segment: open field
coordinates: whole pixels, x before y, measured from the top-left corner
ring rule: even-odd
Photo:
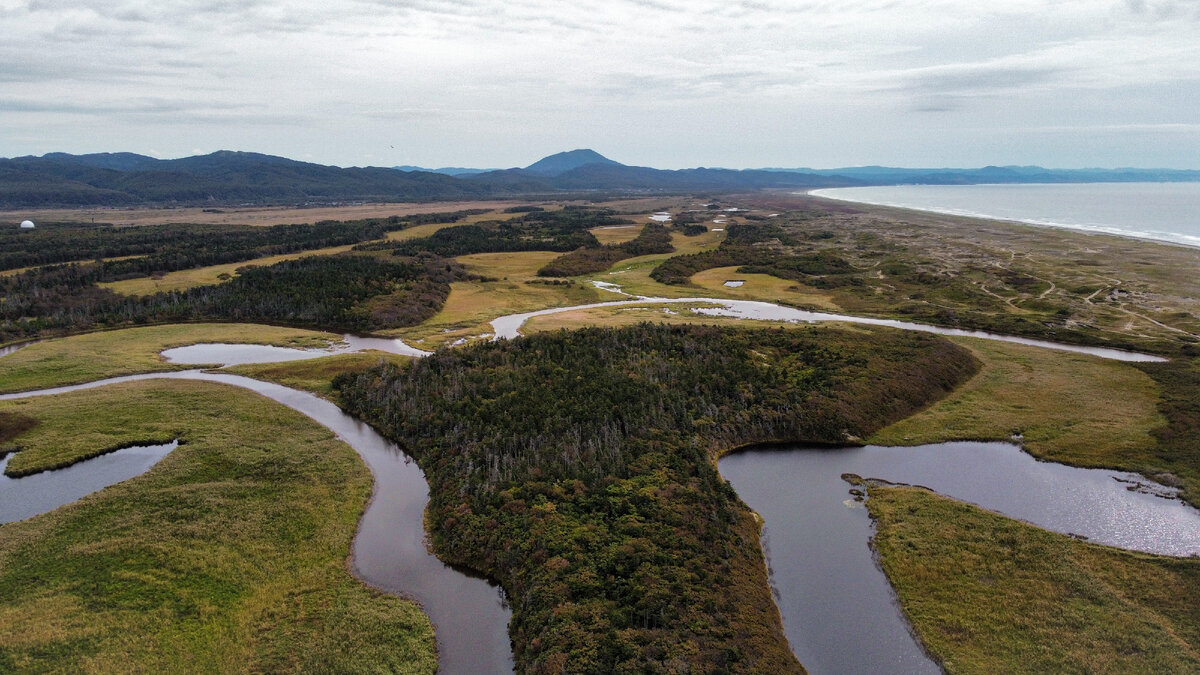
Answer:
[[[222,264],[171,272],[158,277],[143,277],[113,282],[104,282],[97,285],[122,295],[148,295],[160,292],[181,291],[197,286],[217,284],[237,275],[239,269],[249,266],[266,266],[289,260],[293,260],[311,256],[332,255],[350,250],[355,245],[344,245],[248,260],[239,262]]]
[[[978,375],[924,411],[884,429],[867,440],[879,445],[916,445],[954,440],[1008,440],[1019,434],[1019,442],[1035,456],[1080,466],[1124,468],[1137,471],[1152,463],[1151,453],[1157,443],[1151,432],[1165,423],[1156,408],[1159,392],[1156,382],[1132,364],[1027,346],[969,338],[954,338],[955,342],[970,348],[983,365]]]
[[[694,324],[733,326],[737,325],[760,328],[793,328],[797,325],[785,322],[755,321],[726,317],[715,317],[698,314],[688,311],[688,307],[703,307],[705,303],[697,303],[693,305],[666,305],[660,304],[634,305],[581,309],[535,317],[526,322],[520,329],[523,334],[560,330],[575,330],[589,326],[620,327],[645,322],[669,324],[673,325]],[[614,296],[605,300],[621,298]]]
[[[503,315],[553,307],[597,302],[599,294],[589,283],[549,284],[535,274],[539,268],[562,254],[555,252],[519,252],[515,253],[489,253],[461,256],[457,258],[469,271],[499,280],[484,282],[454,282],[443,309],[431,319],[416,327],[392,332],[419,348],[432,349],[440,344],[491,332],[490,320]]]
[[[614,245],[624,243],[635,239],[640,233],[643,225],[639,224],[634,225],[618,226],[606,226],[594,228],[589,230],[597,239],[603,245]]]
[[[358,371],[379,364],[384,361],[399,364],[409,362],[412,357],[381,352],[369,351],[359,353],[339,354],[313,359],[263,364],[248,364],[224,368],[222,371],[276,383],[296,389],[307,391],[325,397],[330,397],[332,393],[331,383],[334,377],[345,372]]]
[[[665,285],[651,279],[648,274],[660,263],[670,257],[700,252],[715,249],[725,237],[724,232],[711,232],[693,237],[685,236],[678,232],[672,232],[672,244],[676,249],[676,253],[640,256],[620,261],[606,272],[583,276],[581,280],[594,280],[618,284],[628,293],[650,297],[689,297],[697,295],[696,290],[692,288]],[[615,295],[610,298],[606,292],[605,299],[616,299]]]
[[[196,367],[168,364],[159,354],[163,349],[205,342],[229,342],[304,347],[320,347],[340,339],[340,335],[306,330],[251,324],[171,324],[83,334],[35,343],[0,358],[0,393],[31,390],[59,386],[136,373],[184,369]]]
[[[410,227],[405,229],[388,232],[386,238],[391,241],[402,241],[430,236],[437,231],[445,228],[463,224],[463,222],[456,223],[431,223]]]
[[[737,266],[706,270],[693,275],[691,283],[704,290],[703,295],[707,296],[764,301],[801,307],[809,307],[823,310],[836,311],[840,309],[832,300],[831,294],[820,289],[808,288],[796,282],[765,274],[749,274],[737,273]],[[726,281],[735,279],[745,282],[739,287],[729,287],[724,285]]]
[[[1082,542],[915,488],[871,488],[867,506],[876,522],[875,546],[881,563],[921,641],[950,673],[1042,672],[1137,673],[1193,673],[1200,670],[1200,605],[1195,600],[1200,591],[1200,559],[1175,559],[1128,552]]]
[[[435,654],[432,627],[414,603],[370,590],[348,575],[345,563],[358,520],[371,491],[371,475],[353,451],[325,429],[298,413],[247,391],[212,383],[149,381],[2,404],[41,421],[17,439],[37,456],[51,444],[79,452],[165,434],[178,434],[184,443],[148,472],[39,517],[0,526],[0,670],[79,672],[434,672]],[[120,410],[123,424],[105,422]]]
[[[200,208],[90,208],[0,211],[0,222],[11,221],[15,223],[28,218],[36,222],[86,222],[109,223],[122,226],[161,224],[168,223],[199,223],[265,225],[311,223],[323,220],[351,220],[486,208],[500,210],[513,206],[533,203],[548,209],[560,205],[520,201],[475,201],[469,202],[379,203],[310,207],[259,207],[208,209]]]

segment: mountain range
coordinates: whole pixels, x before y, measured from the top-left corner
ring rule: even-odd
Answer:
[[[935,184],[1200,180],[1200,171],[1140,169],[1051,170],[1038,167],[985,167],[981,169],[906,169],[886,167],[850,167],[842,169],[735,169],[705,168],[669,170],[624,165],[587,148],[550,155],[526,167],[497,170],[450,167],[435,170],[416,167],[334,167],[250,152],[220,151],[206,155],[164,160],[132,153],[105,153],[78,155],[63,153],[0,159],[0,208],[79,206],[289,204],[359,201],[433,201],[526,196],[585,195],[589,193],[672,193],[702,191],[743,191],[921,183]]]

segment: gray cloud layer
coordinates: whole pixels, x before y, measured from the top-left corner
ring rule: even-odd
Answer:
[[[872,162],[910,165],[1012,163],[1193,166],[1200,136],[1200,3],[1195,0],[1010,0],[1002,4],[955,0],[795,0],[627,0],[568,2],[537,0],[179,0],[151,4],[119,0],[0,0],[0,20],[8,33],[0,49],[0,154],[128,150],[174,156],[225,148],[248,149],[343,165],[412,163],[503,166],[524,163],[561,149],[590,145],[622,161],[663,166],[833,165]]]

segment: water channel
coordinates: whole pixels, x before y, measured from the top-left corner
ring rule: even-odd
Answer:
[[[147,471],[178,446],[178,441],[165,444],[127,447],[84,460],[64,468],[45,471],[17,478],[3,475],[13,454],[6,455],[0,462],[0,523],[14,522],[47,512],[59,506],[73,502],[101,489],[139,475]]]
[[[1174,498],[1175,490],[1151,483],[1137,475],[1107,470],[1083,469],[1036,460],[1013,444],[957,442],[913,447],[895,447],[755,449],[729,455],[718,462],[722,475],[731,482],[741,499],[764,518],[763,543],[787,637],[800,662],[813,673],[923,673],[940,671],[912,636],[887,579],[875,561],[869,543],[874,528],[863,504],[852,498],[842,473],[925,486],[939,493],[1048,529],[1127,549],[1179,556],[1200,555],[1200,511]]]
[[[956,329],[892,320],[807,311],[766,302],[712,298],[660,298],[636,296],[632,299],[553,308],[504,316],[491,321],[496,339],[504,338],[513,339],[519,336],[521,326],[531,318],[585,309],[650,304],[705,304],[710,306],[693,308],[695,312],[710,316],[802,323],[827,322],[842,322],[881,326],[948,336],[972,337],[1027,345],[1050,349],[1087,354],[1104,358],[1131,362],[1166,361],[1162,357],[1108,348],[1081,346],[972,330]]]
[[[198,365],[205,364],[237,365],[281,362],[310,359],[339,354],[354,353],[366,350],[375,350],[415,357],[427,356],[431,353],[414,348],[399,339],[362,337],[346,334],[340,343],[327,348],[306,349],[254,344],[200,343],[165,350],[161,354],[169,363]]]

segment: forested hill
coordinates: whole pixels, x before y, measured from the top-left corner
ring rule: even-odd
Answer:
[[[81,155],[50,153],[40,157],[0,158],[0,209],[89,206],[291,204],[356,201],[398,202],[455,200],[543,195],[585,195],[589,193],[687,193],[699,191],[744,191],[922,183],[941,184],[1200,180],[1200,171],[1124,169],[1055,170],[1038,167],[985,167],[981,169],[904,169],[884,167],[857,167],[829,170],[799,169],[744,169],[698,168],[670,170],[624,165],[586,148],[550,155],[526,167],[500,170],[391,168],[327,166],[256,153],[221,151],[206,155],[166,160],[130,153],[104,153]]]
[[[101,205],[117,206],[169,204],[300,203],[310,201],[370,200],[375,201],[424,201],[478,198],[489,196],[495,191],[486,184],[468,182],[438,173],[405,172],[387,168],[339,168],[252,153],[222,151],[207,155],[165,161],[128,153],[85,155],[79,156],[54,153],[45,156],[0,159],[0,208]]]
[[[39,157],[0,158],[0,208],[22,208],[86,206],[278,204],[348,201],[439,201],[565,192],[618,191],[750,190],[771,187],[814,187],[856,184],[846,179],[793,172],[736,171],[705,169],[674,171],[625,166],[591,151],[574,151],[548,157],[525,168],[455,176],[428,171],[405,171],[392,168],[327,166],[256,153],[221,151],[207,155],[165,160],[129,153],[107,153],[84,155],[52,153]]]

